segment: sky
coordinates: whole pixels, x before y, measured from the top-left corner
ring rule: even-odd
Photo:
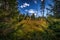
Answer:
[[[40,7],[41,3],[40,1],[44,1],[42,0],[17,0],[18,4],[18,9],[20,13],[24,14],[29,13],[29,14],[33,14],[33,13],[38,16],[42,16],[41,11],[40,13],[41,9],[40,11],[41,5]],[[46,16],[46,10],[47,12],[46,8],[50,8],[48,6],[49,3],[52,3],[52,0],[45,0],[45,9],[43,10],[45,10],[44,14],[45,12],[44,16]]]

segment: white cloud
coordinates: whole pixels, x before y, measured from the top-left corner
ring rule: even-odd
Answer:
[[[36,14],[37,12],[38,11],[31,9],[27,10],[24,10],[27,12],[31,14],[35,13],[34,14],[34,15],[38,15]]]
[[[45,0],[40,0],[43,1]]]
[[[35,4],[37,4],[37,1],[34,1]]]
[[[27,12],[31,13],[35,13],[36,12],[32,9],[31,9]]]
[[[19,6],[22,8],[23,8],[23,5]]]
[[[24,3],[24,6],[29,6],[29,4],[28,3]]]
[[[36,13],[35,16],[37,15]]]
[[[31,5],[27,3],[25,3],[19,7],[24,8]]]

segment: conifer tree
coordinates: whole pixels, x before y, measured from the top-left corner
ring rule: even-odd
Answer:
[[[31,19],[34,20],[35,19],[35,15],[34,12],[31,16]]]
[[[55,1],[54,8],[55,9],[54,12],[55,10],[54,15],[56,18],[60,18],[60,0],[53,0]]]
[[[53,15],[55,18],[60,18],[60,1],[59,0],[53,0],[53,5],[52,4],[48,4],[51,7],[49,8],[50,10],[48,10],[53,13]],[[54,5],[54,6],[53,6]]]
[[[0,8],[1,8],[0,11],[0,33],[1,31],[0,37],[1,39],[0,40],[13,40],[8,38],[10,37],[10,36],[13,32],[15,30],[14,27],[15,29],[17,22],[18,24],[19,18],[19,14],[17,8],[17,4],[16,0],[0,0],[0,5],[1,3]],[[8,36],[8,37],[7,38],[7,36]],[[12,36],[12,38],[13,38],[13,37]],[[10,33],[11,33],[11,34],[10,34]]]
[[[45,0],[41,0],[41,11],[42,17],[44,17],[44,13],[45,5]]]

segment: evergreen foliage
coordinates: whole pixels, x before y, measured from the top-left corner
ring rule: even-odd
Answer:
[[[59,17],[60,17],[60,13],[59,15],[60,12],[57,11],[60,11],[58,10],[60,7],[57,7],[57,10],[56,8],[55,10],[56,7],[55,8],[55,6],[59,6],[60,6],[59,2],[60,3],[60,0],[58,3],[57,1],[53,1],[57,3],[56,5],[51,9],[55,9],[52,11],[54,12],[54,15],[50,15],[46,17],[48,18],[43,17],[45,18],[41,17],[35,17],[34,12],[31,16],[27,13],[26,15],[22,15],[21,13],[19,14],[17,7],[17,1],[15,0],[0,0],[0,5],[1,3],[0,8],[0,40],[60,40],[60,19]],[[56,15],[55,13],[56,11]],[[59,18],[58,20],[57,18],[58,18]],[[57,13],[58,13],[58,14],[57,15]],[[55,16],[56,16],[56,17],[55,18]],[[27,20],[28,19],[30,20]]]

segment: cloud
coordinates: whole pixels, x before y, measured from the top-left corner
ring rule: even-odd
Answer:
[[[33,14],[36,16],[38,14]]]
[[[27,3],[25,3],[19,7],[24,8],[31,5]]]
[[[43,1],[45,0],[40,0]]]
[[[27,10],[24,10],[27,12],[31,14],[33,14],[33,12],[35,16],[37,12],[38,11],[31,9]]]
[[[32,9],[31,9],[27,12],[30,13],[35,13],[37,12]]]
[[[37,4],[37,1],[34,1],[35,4]]]

